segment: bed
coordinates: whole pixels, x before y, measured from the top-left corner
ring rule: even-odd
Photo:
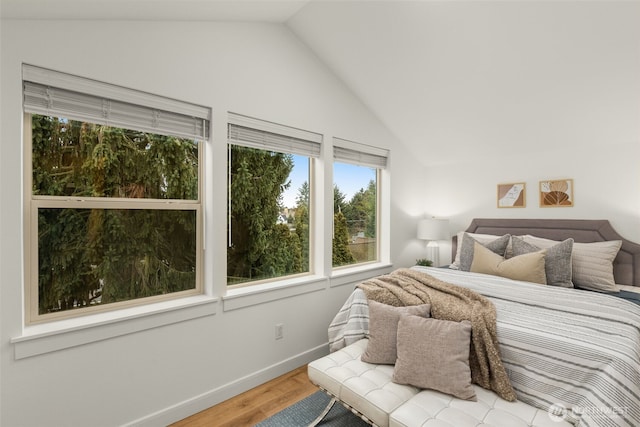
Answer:
[[[523,235],[532,235],[557,241],[562,241],[568,238],[573,238],[576,243],[589,243],[621,240],[622,244],[613,262],[613,269],[616,283],[625,286],[633,286],[640,290],[640,245],[624,238],[615,231],[608,220],[545,219],[473,219],[465,231],[469,233],[479,233],[500,236],[506,234],[518,236]],[[454,260],[457,251],[458,235],[452,238],[452,255]]]
[[[620,236],[606,220],[486,219],[474,219],[464,233],[457,233],[452,242],[453,268],[412,267],[436,279],[475,291],[492,302],[497,314],[496,326],[501,359],[518,399],[514,406],[480,390],[478,396],[487,409],[482,418],[484,423],[496,407],[509,408],[501,416],[513,416],[526,425],[559,425],[563,423],[584,427],[640,427],[640,303],[640,246]],[[365,364],[359,360],[366,346],[369,331],[368,300],[362,289],[357,288],[337,313],[329,328],[330,356],[319,364],[311,363],[309,371],[311,380],[344,403],[340,396],[349,380],[360,387],[363,376],[382,377],[381,373],[394,367]],[[581,282],[539,284],[481,272],[460,270],[461,255],[472,239],[475,251],[487,251],[477,245],[494,240],[509,234],[511,258],[521,254],[523,245],[543,249],[548,265],[553,263],[550,253],[557,254],[559,243],[571,239],[570,279]],[[346,405],[376,425],[446,425],[446,420],[438,419],[435,412],[443,414],[457,404],[455,400],[416,389],[401,389],[385,380],[392,389],[379,402],[373,402],[378,386],[367,384],[372,389],[359,392],[348,390],[355,397]],[[478,409],[472,409],[472,413],[465,413],[448,425],[457,425],[465,419],[473,424]],[[438,400],[442,407],[431,414],[415,416]],[[383,409],[391,395],[393,399],[402,394],[406,395]],[[338,376],[327,376],[332,364],[340,364],[334,368]],[[424,401],[420,410],[414,405],[419,396]],[[540,255],[534,251],[526,257],[540,259]],[[343,361],[330,358],[340,351]],[[476,252],[473,263],[482,258]],[[544,279],[549,280],[549,271],[545,270]],[[460,407],[473,408],[464,402]],[[343,370],[350,363],[353,368]]]

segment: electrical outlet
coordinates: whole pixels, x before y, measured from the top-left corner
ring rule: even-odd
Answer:
[[[284,325],[281,323],[275,325],[275,339],[278,340],[283,338],[283,331]]]

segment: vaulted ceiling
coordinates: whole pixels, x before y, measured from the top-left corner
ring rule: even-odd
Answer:
[[[554,153],[560,143],[567,149],[589,149],[593,141],[606,140],[608,130],[600,128],[583,113],[573,114],[576,105],[585,106],[584,111],[609,123],[629,119],[637,107],[618,102],[623,97],[611,90],[610,79],[638,69],[639,56],[628,55],[638,49],[636,17],[631,16],[640,9],[612,1],[549,1],[313,0],[1,0],[2,18],[230,21],[270,22],[285,25],[316,54],[409,149],[426,164],[449,163],[462,157],[473,159],[491,158],[496,152],[517,154],[520,159],[530,150]]]
[[[168,20],[213,21],[239,21],[284,23],[305,5],[308,0],[1,0],[2,17],[20,19],[80,19],[119,20]]]

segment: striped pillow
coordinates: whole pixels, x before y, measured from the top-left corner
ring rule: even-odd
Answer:
[[[613,241],[608,241],[588,243],[574,243],[572,250],[572,280],[575,286],[584,289],[602,292],[618,292],[613,273],[613,262],[619,251],[622,244],[622,240],[615,240]],[[548,248],[560,243],[557,241],[541,238],[529,235],[525,235],[523,238],[526,242],[542,248]]]

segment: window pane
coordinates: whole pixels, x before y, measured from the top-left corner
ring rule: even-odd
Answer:
[[[307,272],[309,271],[309,172],[310,158],[303,156],[280,153],[233,145],[229,145],[230,165],[228,182],[230,198],[229,207],[229,242],[227,256],[227,284],[231,285]]]
[[[198,145],[190,140],[71,120],[33,114],[32,120],[33,194],[53,196],[140,198],[198,200]]]
[[[332,265],[335,267],[377,260],[377,228],[377,169],[338,162],[334,162],[334,223]]]
[[[157,210],[75,209],[39,208],[38,213],[38,258],[39,314],[44,314],[101,304],[105,304],[177,292],[196,288],[196,210]]]

